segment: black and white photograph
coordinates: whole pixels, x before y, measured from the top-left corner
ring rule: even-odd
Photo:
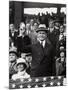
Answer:
[[[30,88],[49,87],[62,86],[66,86],[65,82],[66,78],[66,8],[67,10],[66,4],[49,3],[33,2],[25,2],[25,0],[23,1],[11,1],[13,0],[9,1],[9,39],[9,89],[15,89]]]

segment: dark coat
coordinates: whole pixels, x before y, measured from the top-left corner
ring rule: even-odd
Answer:
[[[49,30],[48,35],[48,37],[50,41],[54,47],[55,49],[56,47],[56,46],[59,36],[60,32],[59,34],[59,30],[54,29],[54,31],[50,32]]]
[[[17,38],[16,42],[17,50],[19,55],[23,52],[24,53],[25,52],[26,53],[30,51],[29,49],[26,50],[25,46],[32,44],[31,43],[31,38],[30,40],[29,36],[25,35],[22,39],[22,36],[18,37]]]
[[[39,42],[34,45],[32,45],[31,49],[32,47],[32,56],[31,69],[31,74],[30,72],[31,77],[41,77],[48,76],[55,75],[55,60],[53,58],[54,55],[53,50],[54,50],[51,44],[50,44],[46,42],[44,49],[40,44]]]

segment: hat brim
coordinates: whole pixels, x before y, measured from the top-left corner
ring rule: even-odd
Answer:
[[[54,23],[58,22],[59,24],[61,20],[54,20]]]
[[[44,28],[40,28],[35,31],[37,32],[43,31],[47,33],[48,33],[48,29]]]
[[[14,51],[10,51],[9,54],[12,53],[13,53],[17,56],[19,55],[15,52]]]
[[[28,64],[21,62],[19,63],[18,62],[15,66],[15,70],[18,71],[17,67],[18,65],[19,64],[24,64],[26,66],[26,70],[28,68]]]

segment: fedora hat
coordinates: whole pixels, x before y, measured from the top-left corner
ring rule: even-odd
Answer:
[[[37,30],[35,31],[37,32],[41,31],[45,31],[47,34],[48,30],[49,29],[47,29],[45,24],[40,24]]]

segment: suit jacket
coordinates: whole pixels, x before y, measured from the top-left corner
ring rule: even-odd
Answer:
[[[48,76],[55,75],[55,62],[53,58],[54,56],[53,50],[54,50],[52,45],[51,44],[46,42],[44,49],[40,44],[39,42],[34,45],[32,45],[31,49],[32,47],[31,51],[32,49],[32,56],[31,69],[31,74],[30,72],[31,77],[39,77]]]

